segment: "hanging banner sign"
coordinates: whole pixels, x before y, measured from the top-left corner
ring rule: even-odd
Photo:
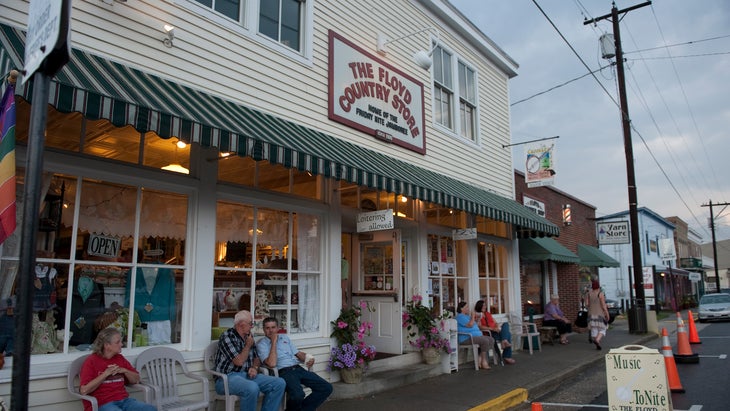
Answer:
[[[525,144],[525,178],[528,188],[530,188],[554,184],[554,177],[556,173],[555,168],[555,144],[547,145],[540,143],[533,143],[529,144]]]
[[[663,238],[659,240],[659,250],[660,260],[665,261],[669,260],[671,261],[676,260],[676,253],[675,249],[674,240],[669,238]]]
[[[425,155],[425,121],[424,88],[423,84],[330,30],[329,37],[329,118],[333,120],[372,135],[381,140],[407,148]]]
[[[477,239],[477,232],[476,228],[467,228],[465,229],[456,229],[452,230],[453,241],[464,240]]]
[[[616,244],[630,244],[630,226],[628,221],[615,221],[613,222],[600,222],[596,224],[599,245]]]
[[[357,214],[357,233],[364,232],[386,230],[394,228],[393,211],[393,209],[381,210],[370,212]]]

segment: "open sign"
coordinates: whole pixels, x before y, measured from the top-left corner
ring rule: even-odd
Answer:
[[[119,254],[121,242],[120,238],[92,234],[87,248],[87,255],[108,258],[116,258]]]

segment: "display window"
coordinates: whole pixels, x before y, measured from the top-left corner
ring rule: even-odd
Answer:
[[[509,280],[508,273],[508,253],[506,248],[500,245],[483,241],[477,242],[478,258],[479,282],[479,295],[487,304],[487,309],[493,314],[503,314],[507,313],[510,306],[508,299],[509,294],[508,291]]]
[[[214,333],[232,325],[232,319],[236,312],[242,309],[250,310],[254,316],[254,332],[262,333],[262,322],[267,317],[276,317],[283,331],[291,334],[317,332],[320,326],[321,292],[321,281],[322,273],[320,257],[322,239],[318,216],[224,201],[219,201],[217,206],[216,257],[212,308]]]
[[[436,315],[440,315],[444,311],[448,311],[455,315],[455,309],[459,302],[465,301],[468,294],[468,287],[466,262],[468,261],[466,247],[459,247],[463,241],[454,241],[452,237],[429,234],[427,238],[429,265],[429,291],[430,305]]]
[[[89,350],[98,332],[105,327],[119,328],[126,347],[176,343],[180,341],[183,279],[185,272],[185,243],[188,213],[188,195],[70,175],[44,173],[41,184],[41,198],[36,247],[36,265],[32,272],[34,289],[31,346],[32,354],[64,353]],[[12,328],[16,299],[20,234],[20,226],[3,244],[0,260],[0,296],[4,303],[0,313],[0,350],[12,354],[14,341]],[[22,194],[24,170],[18,169],[16,175],[18,181],[17,192]],[[22,195],[17,195],[18,215],[22,215],[23,204]]]

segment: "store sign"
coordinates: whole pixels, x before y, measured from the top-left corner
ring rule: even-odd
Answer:
[[[674,239],[664,238],[659,240],[659,253],[661,261],[672,260],[676,260],[677,256],[675,250]]]
[[[121,239],[117,237],[111,237],[100,235],[91,234],[87,248],[87,255],[106,258],[116,258],[120,252]]]
[[[532,188],[542,186],[553,185],[556,173],[554,152],[555,150],[555,143],[548,146],[542,143],[525,144],[525,178],[528,188]]]
[[[654,266],[642,266],[643,279],[643,283],[645,298],[645,303],[647,307],[655,304],[655,298],[654,275]]]
[[[404,147],[422,154],[426,153],[425,142],[425,122],[424,89],[423,84],[330,30],[329,37],[329,119],[336,121],[374,136],[378,139]]]
[[[538,215],[542,217],[546,216],[545,204],[542,202],[523,195],[523,202],[524,206],[525,206],[533,211]]]
[[[702,277],[700,273],[694,272],[690,272],[688,275],[690,281],[695,282],[697,282],[701,281]]]
[[[456,229],[452,230],[453,241],[466,240],[477,239],[477,232],[476,228],[468,228],[464,229]]]
[[[665,363],[663,356],[658,350],[636,345],[630,345],[611,350],[605,357],[608,401],[608,409],[626,411],[672,411],[672,399],[667,377]]]
[[[626,244],[630,243],[630,229],[628,221],[615,221],[613,222],[601,222],[597,223],[597,227],[598,241],[599,245],[616,244]]]
[[[393,211],[391,208],[386,210],[380,210],[372,212],[362,213],[358,214],[357,219],[357,233],[392,229],[394,228]]]

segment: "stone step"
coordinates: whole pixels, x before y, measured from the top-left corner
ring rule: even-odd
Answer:
[[[420,358],[420,353],[417,353],[418,363],[407,363],[407,365],[401,365],[394,367],[395,364],[399,364],[403,361],[411,361],[411,358],[397,358],[411,355],[407,354],[402,356],[393,357],[377,361],[382,362],[375,367],[371,367],[364,372],[362,382],[357,384],[348,384],[340,381],[333,384],[334,390],[329,399],[343,399],[362,398],[373,394],[379,392],[415,383],[424,379],[443,374],[443,369],[441,364],[429,365],[422,362]],[[387,365],[381,363],[383,362],[391,362]],[[373,365],[376,361],[374,361],[370,364]]]

